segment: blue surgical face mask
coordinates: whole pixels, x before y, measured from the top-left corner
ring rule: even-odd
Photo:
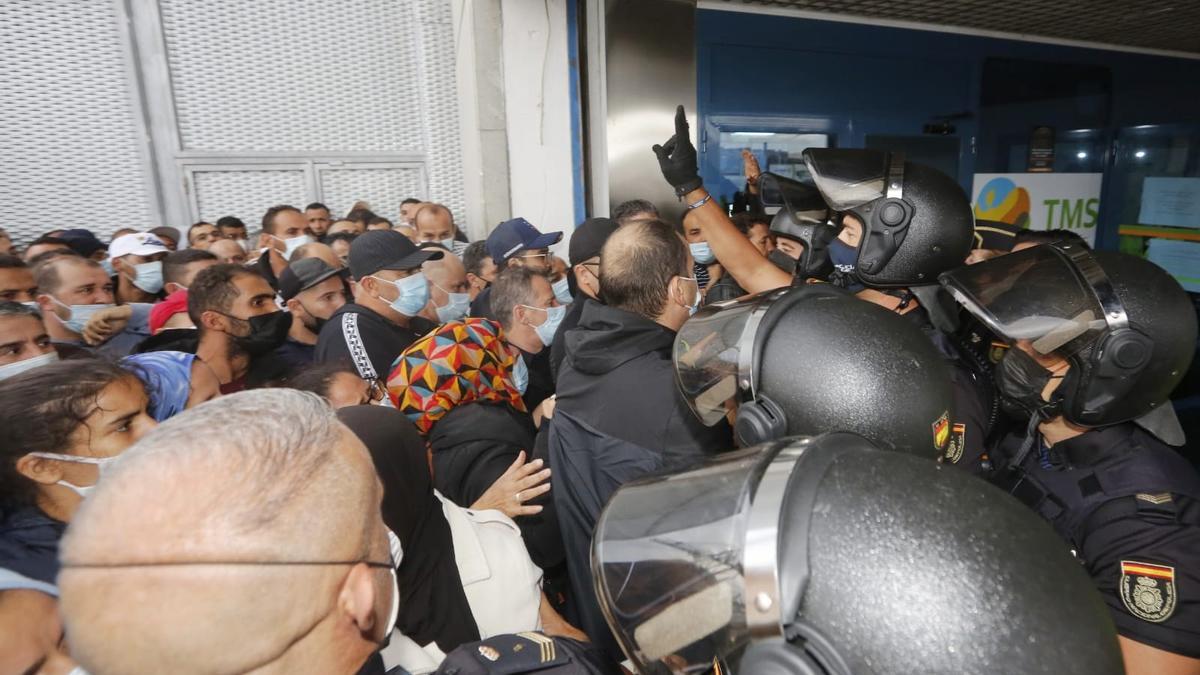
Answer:
[[[454,252],[454,245],[456,240],[452,237],[453,238],[443,239],[438,242],[439,244],[449,251]]]
[[[423,274],[418,272],[408,277],[393,281],[389,281],[376,277],[371,277],[381,282],[393,284],[399,292],[399,296],[388,304],[392,309],[403,315],[411,317],[417,315],[429,301],[429,291],[427,282]]]
[[[68,319],[58,319],[67,329],[75,333],[82,333],[88,322],[96,313],[115,306],[114,304],[100,304],[68,305],[51,296],[52,301],[71,312]],[[57,312],[54,317],[58,318]]]
[[[109,457],[88,457],[45,452],[33,452],[28,455],[47,459],[77,463],[92,464],[97,466],[97,484],[103,476],[106,467],[119,458],[115,456]],[[77,493],[81,497],[86,498],[95,488],[95,484],[88,486],[78,486],[64,480],[60,480],[55,483],[66,487]]]
[[[154,294],[162,290],[164,284],[162,262],[160,261],[154,261],[145,263],[133,265],[135,275],[132,281],[133,285],[142,290],[148,293]]]
[[[529,375],[527,367],[522,356],[518,356],[512,369],[512,379],[515,387],[522,396],[526,393],[529,380]]]
[[[56,351],[50,351],[50,352],[30,358],[0,366],[0,381],[4,380],[28,371],[44,365],[58,361],[59,357]]]
[[[115,271],[111,260],[106,258],[106,259],[100,261],[100,264],[107,276],[111,277],[115,275]]]
[[[715,257],[707,241],[704,242],[690,243],[689,246],[694,261],[699,264],[706,265],[713,263],[715,261]]]
[[[435,308],[436,313],[440,322],[445,323],[458,320],[464,317],[469,310],[470,302],[470,296],[466,293],[459,293],[451,292],[437,285],[437,287],[448,295],[446,304]]]
[[[552,284],[552,288],[555,296],[559,303],[567,306],[573,302],[573,298],[570,292],[567,278],[565,275],[561,280]]]
[[[525,305],[521,306],[531,310],[538,310],[546,312],[547,316],[545,321],[541,324],[533,327],[536,333],[543,345],[548,347],[552,344],[555,334],[565,315],[566,308],[562,306],[557,306],[546,308],[538,308]]]

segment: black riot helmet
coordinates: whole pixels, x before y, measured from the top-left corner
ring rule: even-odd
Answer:
[[[944,359],[917,325],[891,312],[827,284],[807,284],[704,307],[678,330],[672,352],[678,384],[685,400],[703,423],[712,426],[725,418],[729,399],[738,404],[735,432],[743,446],[793,435],[810,435],[836,430],[851,430],[884,447],[936,459],[941,457],[948,445],[954,400],[950,374]]]
[[[1170,445],[1183,445],[1183,431],[1167,399],[1190,365],[1197,335],[1196,313],[1186,293],[1169,274],[1149,261],[1123,253],[1089,250],[1083,245],[1067,242],[1042,245],[968,266],[942,275],[942,283],[968,311],[1009,342],[1021,343],[1041,355],[1055,354],[1068,360],[1071,366],[1055,394],[1054,409],[1075,425],[1094,428],[1133,420]]]
[[[1124,672],[1114,624],[1092,582],[1049,525],[1017,501],[970,475],[904,454],[881,451],[856,434],[832,433],[814,438],[794,438],[722,455],[685,472],[630,482],[616,491],[599,519],[593,540],[592,573],[601,607],[624,652],[642,674],[707,672],[714,664],[739,675],[942,673],[996,672],[1099,675]]]
[[[795,240],[803,245],[803,251],[795,267],[795,276],[800,279],[814,278],[827,279],[834,268],[828,252],[829,245],[841,230],[840,224],[835,225],[831,221],[832,214],[818,190],[810,183],[801,182],[768,172],[761,174],[758,184],[760,189],[760,200],[765,207],[779,207],[770,224],[770,230],[774,235]]]
[[[803,155],[816,186],[831,209],[842,214],[853,214],[863,223],[863,231],[854,272],[862,283],[871,287],[917,287],[936,283],[939,273],[961,266],[968,255],[974,240],[974,215],[969,199],[954,179],[935,169],[904,160],[903,154],[861,149],[806,149]]]

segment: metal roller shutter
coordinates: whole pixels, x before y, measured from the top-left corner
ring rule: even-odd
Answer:
[[[152,228],[157,222],[152,170],[144,141],[146,135],[124,25],[117,3],[98,0],[54,0],[0,3],[0,185],[0,225],[23,243],[53,228],[87,227],[103,237],[119,227]]]

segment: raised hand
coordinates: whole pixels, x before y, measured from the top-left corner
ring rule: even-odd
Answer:
[[[655,145],[651,148],[658,160],[664,178],[673,186],[677,195],[681,197],[703,185],[698,169],[697,151],[690,138],[689,127],[684,109],[681,104],[677,107],[675,121],[675,134],[662,145]]]

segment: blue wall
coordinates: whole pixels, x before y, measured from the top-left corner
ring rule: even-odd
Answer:
[[[937,117],[967,113],[952,122],[961,141],[957,178],[967,191],[974,173],[1024,170],[1023,144],[1034,125],[1054,126],[1062,143],[1070,140],[1067,129],[1090,129],[1080,141],[1095,148],[1086,162],[1071,165],[1075,152],[1056,161],[1056,171],[1103,171],[1106,175],[1097,241],[1099,247],[1115,248],[1125,200],[1131,198],[1115,141],[1120,129],[1141,125],[1200,124],[1200,61],[932,32],[703,9],[697,15],[698,116],[703,130],[713,118],[783,116],[803,119],[805,130],[835,134],[837,147],[863,147],[867,134],[921,135],[923,125]],[[990,62],[989,80],[1029,78],[1027,100],[1005,105],[993,104],[1010,92],[983,91],[985,67]],[[701,166],[707,183],[719,184],[715,143],[702,144]],[[1025,84],[1020,83],[1013,93],[1020,100]],[[1055,88],[1056,96],[1044,98],[1046,87]]]

